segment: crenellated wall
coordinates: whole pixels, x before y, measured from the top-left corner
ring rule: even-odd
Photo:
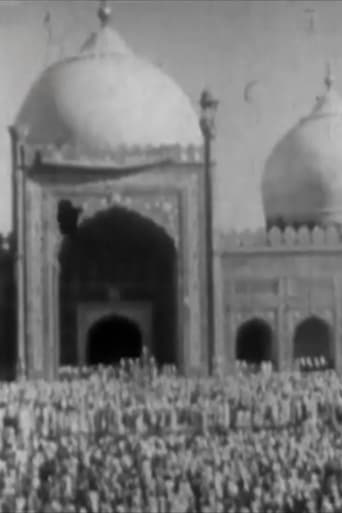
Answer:
[[[297,251],[318,250],[329,251],[338,249],[342,249],[342,230],[334,226],[323,228],[317,226],[311,229],[305,226],[296,229],[291,226],[287,226],[284,231],[275,226],[269,231],[262,228],[255,231],[247,230],[239,232],[233,231],[226,234],[219,235],[217,239],[217,251],[225,253],[225,252],[248,251],[255,252],[276,250],[277,251]]]

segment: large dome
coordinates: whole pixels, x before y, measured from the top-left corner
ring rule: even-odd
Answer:
[[[332,87],[332,81],[330,75],[326,79],[327,90],[324,96],[318,98],[317,103],[311,114],[302,120],[281,139],[272,152],[266,164],[262,184],[262,193],[267,226],[304,225],[311,226],[315,225],[326,226],[332,224],[342,225],[342,100]]]
[[[36,145],[66,145],[77,148],[91,156],[114,151],[120,147],[176,145],[201,145],[201,135],[197,116],[185,94],[175,82],[159,69],[134,54],[120,37],[108,24],[108,15],[102,18],[102,26],[98,33],[92,34],[76,56],[54,64],[46,70],[33,86],[16,119],[15,126],[25,132],[27,144]]]

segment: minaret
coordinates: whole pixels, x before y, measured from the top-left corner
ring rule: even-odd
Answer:
[[[102,27],[103,27],[107,26],[111,18],[111,8],[107,0],[102,0],[99,7],[98,12],[98,17],[100,21]]]
[[[328,61],[326,65],[326,75],[324,81],[327,91],[330,91],[335,81],[332,71],[331,61]]]

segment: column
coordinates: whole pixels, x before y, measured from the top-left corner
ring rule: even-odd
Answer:
[[[54,353],[54,361],[53,378],[57,378],[58,374],[58,370],[60,365],[60,299],[59,295],[60,285],[60,269],[59,262],[55,260],[53,268],[53,293],[55,307],[54,308],[54,338],[55,342]]]
[[[214,353],[224,368],[226,367],[226,361],[225,348],[228,340],[224,330],[225,316],[225,300],[224,295],[225,287],[224,278],[222,270],[222,256],[216,247],[214,250],[214,274],[215,314],[214,318],[215,324],[214,335],[215,333],[214,348]]]
[[[238,327],[238,322],[237,305],[235,295],[235,283],[232,278],[229,285],[224,287],[224,295],[223,299],[224,307],[224,328],[225,346],[225,350],[226,372],[230,374],[234,373],[236,368],[236,339]]]
[[[57,208],[56,201],[50,197],[48,208],[48,228],[46,250],[47,269],[46,284],[46,321],[47,319],[46,330],[47,337],[44,359],[44,373],[47,378],[51,380],[57,377],[59,362],[59,346],[60,342],[59,337],[59,254],[61,238],[57,221]]]
[[[335,316],[334,325],[334,341],[333,339],[334,349],[335,368],[339,375],[342,371],[341,344],[342,343],[341,336],[341,306],[342,301],[341,286],[342,285],[341,278],[338,274],[333,278],[334,298],[334,318]]]
[[[288,357],[287,359],[288,351],[285,349],[288,342],[286,335],[285,323],[286,323],[285,315],[286,303],[286,278],[280,277],[278,281],[278,294],[277,301],[278,299],[277,314],[277,334],[276,332],[277,340],[276,363],[279,371],[285,371],[288,367]]]
[[[56,358],[58,349],[57,347],[59,343],[57,329],[58,322],[57,320],[58,310],[57,312],[59,302],[58,297],[58,290],[56,290],[56,277],[57,271],[55,262],[51,259],[48,264],[47,273],[47,335],[46,346],[44,352],[44,374],[47,379],[51,380],[56,377]]]
[[[26,344],[25,299],[26,295],[25,262],[25,186],[24,171],[20,167],[16,169],[15,182],[16,180],[16,202],[15,207],[16,211],[15,220],[16,242],[16,260],[15,264],[16,270],[16,286],[17,292],[16,296],[17,304],[17,377],[22,377],[26,375]]]
[[[43,203],[43,193],[39,184],[27,179],[25,188],[26,192],[26,209],[25,213],[26,227],[25,284],[26,290],[25,294],[26,342],[26,367],[27,375],[33,378],[42,376],[43,367],[44,349],[46,340],[44,329],[46,314],[45,306],[46,304],[46,272],[45,243],[47,231],[45,225]]]

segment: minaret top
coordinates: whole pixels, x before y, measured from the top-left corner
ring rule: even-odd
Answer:
[[[110,20],[111,18],[111,8],[107,0],[102,0],[99,7],[98,12],[98,17],[102,26],[106,26]]]
[[[331,63],[332,62],[328,61],[326,67],[326,74],[324,82],[326,87],[328,91],[330,91],[334,83],[334,77],[332,71]]]

